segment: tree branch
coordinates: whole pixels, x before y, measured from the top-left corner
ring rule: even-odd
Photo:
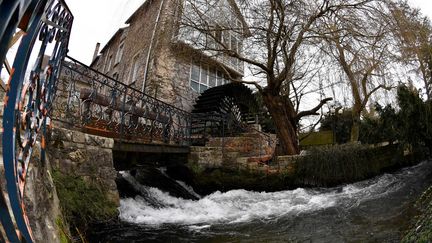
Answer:
[[[322,100],[321,101],[317,106],[312,109],[305,111],[299,112],[295,118],[297,122],[298,121],[303,117],[305,116],[316,115],[320,115],[317,112],[319,109],[329,101],[333,100],[333,98],[326,98]]]

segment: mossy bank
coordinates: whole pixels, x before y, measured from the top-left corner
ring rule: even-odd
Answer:
[[[112,150],[113,143],[112,139],[103,138],[86,134],[80,132],[58,128],[52,130],[48,142],[47,156],[51,163],[51,173],[59,201],[61,216],[57,218],[56,223],[59,229],[61,242],[78,240],[79,241],[85,240],[87,231],[90,229],[91,224],[98,222],[117,219],[118,215],[119,197],[115,180],[117,173],[113,167]]]

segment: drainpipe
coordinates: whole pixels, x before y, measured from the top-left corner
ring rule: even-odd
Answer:
[[[153,49],[154,41],[155,36],[157,27],[158,27],[159,21],[163,6],[164,2],[164,0],[162,0],[160,5],[158,14],[156,18],[156,20],[152,34],[151,40],[147,55],[146,62],[146,66],[144,74],[144,81],[142,87],[142,93],[145,93],[146,84],[149,68],[150,59],[152,50]]]

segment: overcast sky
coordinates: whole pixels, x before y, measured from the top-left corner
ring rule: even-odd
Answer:
[[[102,48],[118,28],[122,27],[127,19],[145,0],[66,0],[67,3],[75,17],[69,47],[69,55],[87,64],[90,64],[96,43],[100,41]],[[413,6],[420,8],[424,14],[432,18],[432,0],[409,0]]]
[[[100,42],[102,47],[119,28],[122,27],[127,19],[145,0],[66,0],[66,2],[74,16],[74,22],[69,47],[69,55],[87,64],[90,64],[92,58],[96,43]]]

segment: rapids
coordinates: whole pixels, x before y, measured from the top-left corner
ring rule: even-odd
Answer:
[[[432,163],[424,162],[415,166],[403,169],[390,174],[385,174],[368,180],[333,188],[296,189],[277,192],[255,192],[243,190],[234,190],[223,193],[215,192],[198,200],[191,200],[175,197],[157,188],[141,185],[127,171],[120,174],[141,194],[134,197],[122,198],[120,204],[120,218],[122,222],[118,226],[106,225],[100,227],[97,239],[115,242],[177,241],[220,242],[282,242],[291,241],[332,242],[398,242],[404,229],[408,226],[409,220],[415,212],[412,208],[412,204],[424,189],[432,183]],[[175,182],[191,193],[197,195],[192,188],[180,181]]]

